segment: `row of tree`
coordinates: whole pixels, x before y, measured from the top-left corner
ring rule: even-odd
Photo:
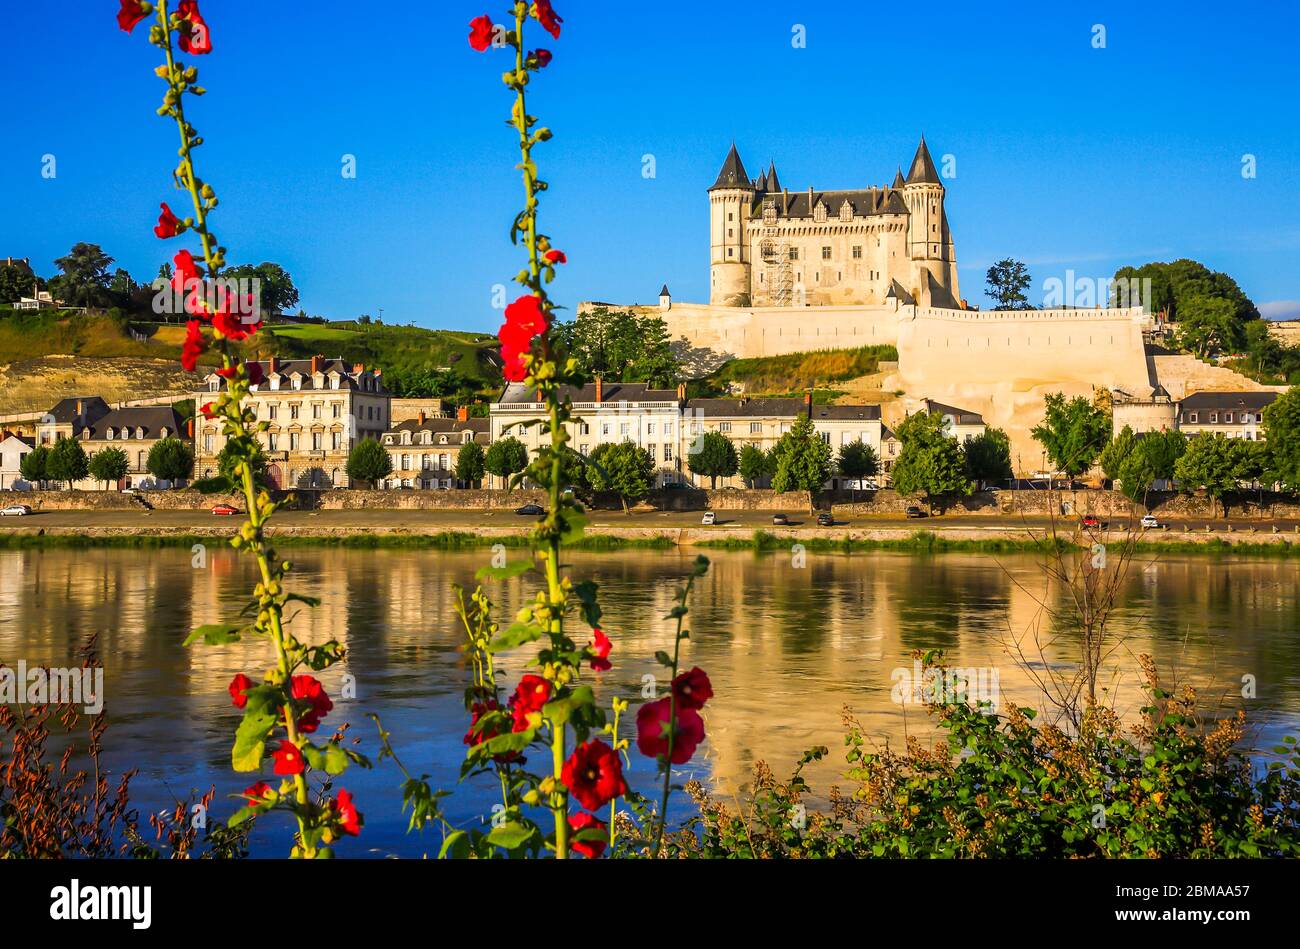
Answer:
[[[90,478],[108,484],[119,482],[128,475],[129,460],[124,450],[110,445],[89,456],[77,439],[62,438],[49,447],[38,446],[22,457],[19,471],[25,480],[42,488],[48,483],[65,484],[70,489],[75,482]],[[193,450],[188,442],[176,437],[160,439],[152,446],[146,460],[146,470],[156,478],[173,483],[189,479],[193,473],[194,459]]]

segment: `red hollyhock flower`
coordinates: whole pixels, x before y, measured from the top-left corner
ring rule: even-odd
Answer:
[[[240,673],[233,677],[227,689],[232,697],[232,704],[238,708],[245,708],[247,703],[247,697],[244,693],[254,686],[254,682],[244,674]]]
[[[561,31],[560,24],[564,21],[555,12],[549,0],[535,0],[532,9],[532,13],[545,30],[551,34],[553,38],[558,39]]]
[[[567,264],[567,258],[564,253],[556,248],[545,252],[544,259],[551,264]]]
[[[551,52],[545,49],[539,48],[531,54],[535,61],[538,69],[546,68],[551,62],[553,57]]]
[[[506,321],[499,331],[506,378],[511,381],[523,381],[526,376],[523,359],[529,350],[532,340],[548,329],[548,319],[539,299],[529,294],[520,297],[506,308],[505,315]]]
[[[354,836],[358,836],[363,819],[356,809],[352,796],[346,789],[340,789],[337,799],[331,802],[331,811],[337,816],[339,825],[344,833]]]
[[[272,789],[264,782],[260,781],[245,789],[242,796],[253,806],[266,804],[266,794]]]
[[[154,233],[161,239],[166,239],[174,237],[179,233],[180,221],[165,202],[160,204],[161,211],[157,225],[154,229]]]
[[[315,732],[319,726],[321,718],[333,708],[333,704],[318,680],[308,675],[297,675],[292,678],[291,695],[296,700],[308,702],[312,707],[298,718],[298,727],[305,733]]]
[[[473,49],[481,52],[486,50],[491,46],[495,29],[491,17],[485,14],[470,21],[470,27],[469,42]]]
[[[598,672],[609,671],[613,665],[607,660],[612,648],[612,643],[600,628],[593,628],[595,657],[591,661],[592,670]]]
[[[292,776],[300,774],[304,771],[305,763],[300,750],[291,742],[287,740],[282,740],[279,747],[274,753],[274,774],[284,776]]]
[[[500,706],[495,699],[490,699],[485,702],[474,702],[471,708],[471,720],[470,727],[462,740],[465,745],[474,746],[485,742],[498,735],[495,725],[476,730],[476,726],[484,715],[499,710]]]
[[[179,38],[179,44],[183,52],[194,55],[209,54],[212,50],[210,31],[200,12],[197,0],[180,0],[177,11],[183,21]]]
[[[540,712],[551,696],[551,683],[540,676],[530,674],[522,676],[514,694],[508,702],[513,714],[513,731],[518,732],[527,730],[530,726],[529,715]]]
[[[149,10],[138,0],[120,0],[120,9],[117,15],[117,20],[120,30],[130,33],[138,23],[148,15]]]
[[[703,708],[708,699],[714,696],[710,681],[706,673],[697,667],[693,667],[689,672],[680,673],[673,681],[672,686],[679,707],[689,709],[699,709]]]
[[[637,715],[637,745],[642,754],[648,757],[656,758],[668,754],[668,735],[670,715],[670,697],[640,706]],[[676,711],[677,721],[671,763],[683,764],[692,757],[698,745],[706,737],[702,720],[694,709],[678,707]]]
[[[589,829],[606,830],[607,824],[592,815],[585,812],[578,812],[570,815],[568,819],[571,830],[574,836],[581,831]],[[608,833],[605,840],[592,839],[582,840],[571,840],[571,849],[589,859],[598,859],[607,847]]]
[[[577,747],[563,766],[561,777],[571,794],[587,809],[594,811],[606,805],[613,799],[627,793],[628,788],[622,774],[620,758],[614,750],[598,739],[592,739]]]
[[[216,417],[215,404],[211,402],[202,404],[200,411],[201,411],[205,418],[211,419]]]
[[[206,346],[200,327],[200,321],[190,319],[187,323],[187,333],[182,350],[181,360],[184,370],[191,372],[195,371],[198,357],[205,350]]]
[[[199,280],[203,275],[203,270],[188,250],[183,249],[176,254],[173,259],[173,271],[172,286],[179,291],[184,291],[191,282]]]
[[[527,351],[507,351],[504,346],[502,352],[504,361],[503,374],[508,381],[521,382],[527,378],[527,370],[523,360]]]

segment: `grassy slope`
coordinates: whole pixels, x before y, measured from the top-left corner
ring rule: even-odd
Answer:
[[[726,392],[730,384],[738,384],[748,395],[786,395],[799,393],[811,385],[834,388],[833,384],[865,376],[877,371],[879,362],[897,360],[897,350],[891,346],[867,346],[853,349],[826,350],[769,357],[731,360],[695,384],[701,394]],[[820,392],[819,397],[834,393]]]
[[[460,374],[487,388],[501,384],[499,373],[486,357],[494,347],[494,338],[479,334],[396,326],[363,325],[351,321],[328,324],[277,324],[254,336],[245,347],[246,355],[304,359],[319,353],[389,370],[451,366]],[[183,325],[132,323],[131,327],[149,338],[143,342],[132,338],[125,325],[106,316],[47,313],[24,315],[0,310],[0,365],[55,356],[113,359],[132,358],[178,361],[185,332]],[[203,362],[216,362],[210,353]]]

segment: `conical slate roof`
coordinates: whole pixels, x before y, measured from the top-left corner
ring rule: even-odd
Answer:
[[[922,136],[905,183],[918,183],[941,184],[938,174],[927,147],[923,136]]]
[[[896,172],[896,176],[891,187],[897,189],[904,187],[906,182],[901,173],[901,168],[900,166]]]
[[[766,191],[769,193],[779,192],[781,188],[773,160],[769,166],[766,181]]]
[[[733,143],[714,184],[709,190],[714,190],[726,188],[742,188],[751,191],[753,187],[747,175],[737,150]]]

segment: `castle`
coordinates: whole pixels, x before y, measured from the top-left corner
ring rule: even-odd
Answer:
[[[710,303],[715,305],[767,307],[843,305],[878,305],[892,301],[958,309],[960,298],[954,247],[945,207],[945,191],[923,136],[905,179],[899,167],[891,185],[854,190],[815,191],[812,187],[794,193],[781,185],[774,162],[756,180],[750,180],[734,143],[708,193],[710,210]]]

